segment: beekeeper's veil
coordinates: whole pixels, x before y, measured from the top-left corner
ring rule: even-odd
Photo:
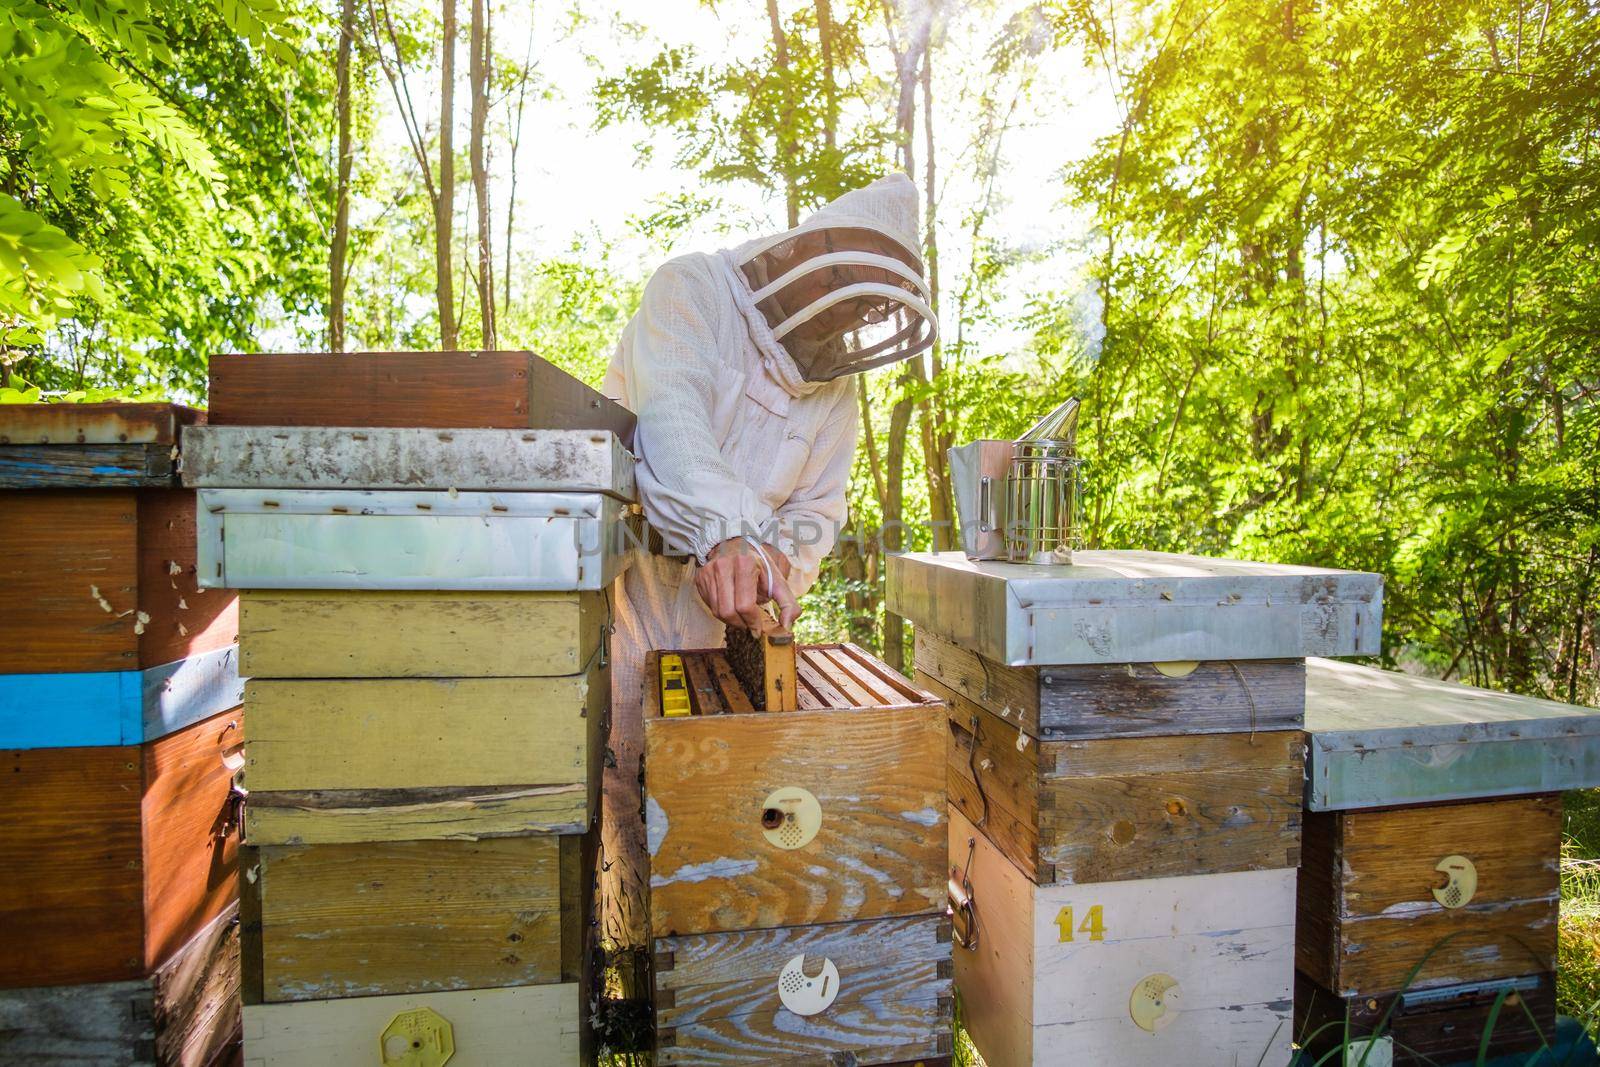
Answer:
[[[756,305],[806,381],[821,382],[908,358],[932,346],[937,330],[919,252],[917,188],[905,174],[895,174],[839,197],[785,233],[744,245],[735,252],[736,263],[750,287]]]

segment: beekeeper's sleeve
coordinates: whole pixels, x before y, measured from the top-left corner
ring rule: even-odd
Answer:
[[[722,456],[715,429],[740,391],[729,389],[731,370],[719,354],[717,280],[708,268],[676,259],[658,269],[647,284],[634,320],[627,375],[638,418],[635,441],[640,460],[635,477],[646,516],[662,535],[669,552],[691,554],[702,562],[723,539],[767,528],[774,513],[739,477]]]

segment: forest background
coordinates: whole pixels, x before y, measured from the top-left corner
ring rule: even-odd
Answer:
[[[340,0],[306,11],[275,0],[0,0],[0,401],[158,397],[204,402],[206,357],[221,351],[529,348],[594,384],[655,263],[783,227],[840,192],[901,168],[924,190],[924,241],[944,334],[931,354],[858,380],[863,433],[850,490],[852,522],[872,535],[843,544],[807,601],[806,636],[847,636],[906,663],[908,627],[881,608],[884,551],[950,546],[937,525],[953,517],[944,451],[971,438],[1013,436],[1068,395],[1082,397],[1089,546],[1167,550],[1365,569],[1384,573],[1387,665],[1575,703],[1597,703],[1600,672],[1600,16],[1581,0],[1072,0],[1050,3],[931,0],[560,0]],[[1563,1007],[1592,1017],[1600,995],[1600,832],[1574,821],[1564,882]]]

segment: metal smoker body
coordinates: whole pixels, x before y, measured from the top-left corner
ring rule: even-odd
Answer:
[[[1078,521],[1081,504],[1081,461],[1076,454],[1076,433],[1079,403],[1074,397],[1053,410],[1015,441],[979,440],[948,451],[965,553],[973,560],[1008,560],[1015,563],[1070,564],[1072,548],[1081,546]]]

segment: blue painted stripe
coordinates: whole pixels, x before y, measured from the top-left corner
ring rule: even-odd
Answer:
[[[237,675],[237,646],[228,647],[141,671],[121,671],[31,674],[0,674],[0,750],[137,744],[159,738],[209,716],[237,706],[242,702],[244,680]]]

